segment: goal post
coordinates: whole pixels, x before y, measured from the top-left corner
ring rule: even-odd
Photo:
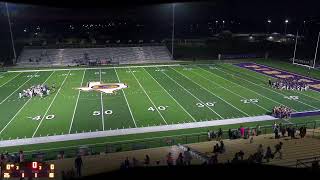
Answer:
[[[295,39],[294,51],[293,53],[292,64],[309,68],[309,69],[314,68],[316,68],[317,59],[318,55],[319,42],[320,38],[320,31],[318,34],[317,38],[316,45],[313,44],[315,43],[299,42],[299,35],[298,30]]]

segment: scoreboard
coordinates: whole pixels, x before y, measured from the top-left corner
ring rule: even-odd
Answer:
[[[54,178],[55,176],[55,172],[54,174],[55,169],[55,165],[54,164],[50,164],[43,162],[26,162],[22,163],[13,164],[15,163],[9,163],[5,165],[4,169],[2,169],[2,177],[6,179],[13,178]]]

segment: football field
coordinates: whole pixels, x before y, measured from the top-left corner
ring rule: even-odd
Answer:
[[[104,131],[130,129],[142,129],[146,127],[158,127],[181,124],[201,122],[211,122],[224,120],[228,124],[227,120],[248,117],[262,117],[270,114],[273,107],[283,105],[290,107],[294,112],[315,111],[320,110],[320,93],[315,91],[290,91],[273,89],[268,86],[269,77],[231,64],[213,64],[211,65],[171,65],[112,67],[80,69],[65,69],[4,72],[0,73],[0,134],[1,140],[8,140],[74,134],[87,134]],[[129,86],[110,95],[99,91],[80,91],[78,88],[87,86],[89,82],[114,83],[123,83]],[[19,98],[18,93],[37,84],[55,85],[55,89],[47,97]]]

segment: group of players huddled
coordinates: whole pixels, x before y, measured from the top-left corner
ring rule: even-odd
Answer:
[[[281,106],[274,107],[272,111],[272,115],[277,118],[289,118],[291,117],[292,109],[288,107],[284,106],[281,105]]]
[[[269,80],[269,85],[274,88],[282,90],[292,90],[305,91],[309,89],[309,85],[308,84],[304,82],[300,82],[296,79],[292,78],[287,78],[285,79],[279,79],[273,82],[274,81]]]
[[[35,86],[31,86],[31,87],[27,89],[22,91],[23,92],[19,92],[19,98],[28,97],[33,98],[31,97],[40,96],[42,98],[44,96],[46,96],[50,94],[50,89],[54,88],[54,86],[51,87],[53,88],[50,88],[46,85],[37,85]]]

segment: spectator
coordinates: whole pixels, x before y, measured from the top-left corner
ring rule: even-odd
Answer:
[[[250,142],[248,143],[252,144],[253,142],[253,135],[250,139]]]
[[[275,145],[275,149],[274,156],[274,158],[276,154],[279,153],[279,158],[282,159],[282,148],[283,144],[281,141],[280,143]]]
[[[244,153],[241,149],[238,153],[238,158],[239,156],[240,160],[243,160],[244,156]]]
[[[213,153],[217,153],[220,152],[219,146],[217,142],[213,149]]]
[[[188,167],[191,163],[192,157],[190,152],[190,148],[188,148],[187,151],[184,152],[184,161],[185,165],[188,165]]]
[[[275,137],[275,139],[278,139],[279,137],[279,132],[278,127],[275,127],[274,131]]]
[[[256,132],[257,134],[256,133],[257,136],[261,134],[261,128],[259,124],[256,126]]]
[[[286,131],[286,130],[281,124],[280,122],[280,131],[282,135],[282,137],[285,137]]]
[[[144,161],[145,166],[149,166],[150,164],[150,157],[147,155],[146,154]]]
[[[259,154],[263,154],[264,150],[263,151],[263,147],[261,143],[258,147],[257,152]]]
[[[212,140],[211,139],[211,133],[208,129],[207,135],[208,137],[208,141]]]
[[[81,172],[83,164],[83,163],[82,159],[80,155],[79,154],[75,160],[75,167],[77,171],[77,176],[80,177],[82,176],[82,170]]]
[[[173,165],[173,161],[172,154],[170,151],[167,156],[167,164],[169,167]]]
[[[128,157],[127,156],[124,162],[124,168],[126,169],[130,168],[130,162]]]
[[[19,152],[19,161],[20,163],[24,162],[24,154],[22,150]]]
[[[138,167],[139,166],[139,162],[134,156],[132,159],[132,166],[134,167]]]
[[[179,153],[179,155],[177,159],[176,160],[176,164],[177,166],[181,166],[185,163],[183,163],[184,161],[182,153]]]
[[[270,158],[274,158],[273,157],[272,151],[269,145],[267,148],[267,150],[265,155],[265,159],[266,159],[268,163],[270,160]]]
[[[220,144],[219,151],[220,153],[224,153],[225,152],[225,148],[224,143],[221,139]]]
[[[239,129],[242,139],[244,136],[244,131],[245,129],[242,125]]]
[[[214,154],[216,155],[212,155],[209,159],[208,165],[209,163],[209,165],[213,165],[218,164],[218,154]]]
[[[223,132],[221,128],[220,127],[217,135],[220,141],[221,137],[222,139],[223,133]]]
[[[292,129],[291,135],[291,139],[295,139],[296,129],[294,126]]]
[[[232,139],[232,132],[230,128],[228,131],[229,140],[230,139]]]

